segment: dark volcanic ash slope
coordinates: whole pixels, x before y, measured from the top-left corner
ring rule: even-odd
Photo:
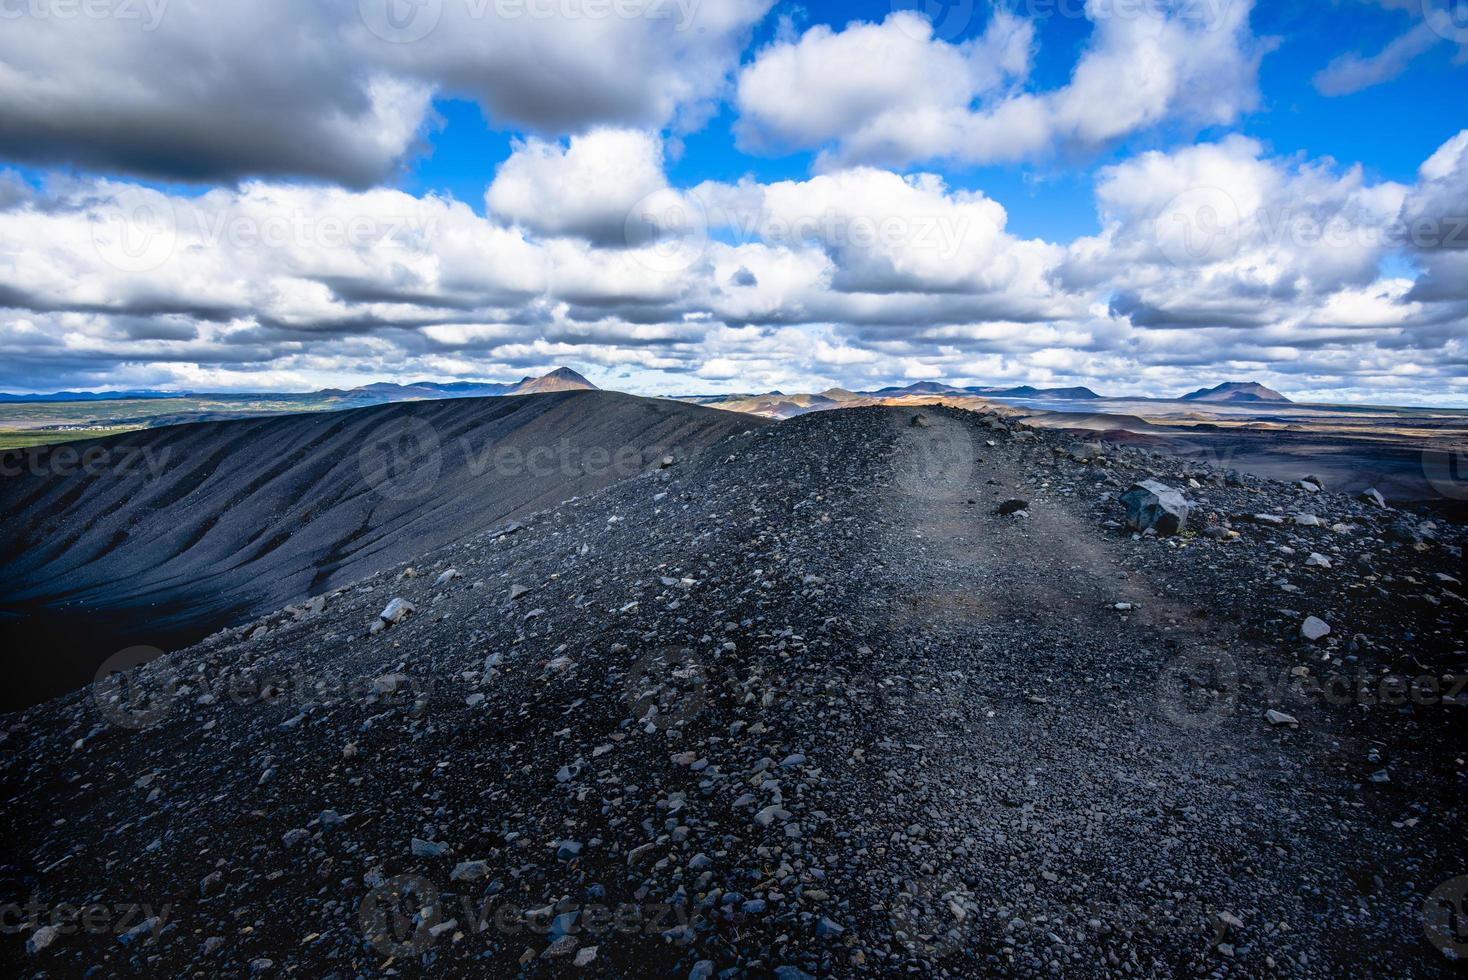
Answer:
[[[684,456],[728,435],[763,423],[714,410],[590,390],[500,399],[460,399],[399,404],[342,412],[187,425],[7,455],[7,475],[0,479],[0,637],[27,675],[7,688],[9,706],[81,686],[106,656],[137,643],[167,648],[193,641],[239,618],[303,601],[403,560],[654,467],[665,455]]]
[[[871,408],[811,415],[724,440],[697,458],[538,514],[514,535],[483,534],[330,593],[320,613],[270,615],[138,669],[127,689],[80,692],[7,719],[1,757],[10,890],[38,905],[148,906],[123,932],[58,933],[30,927],[0,946],[15,967],[51,974],[255,975],[716,976],[1239,976],[1446,976],[1463,937],[1429,930],[1464,867],[1463,707],[1443,700],[1320,696],[1331,679],[1464,673],[1461,533],[1334,494],[1314,494],[1124,449],[1112,459],[1060,435],[948,409]],[[1199,535],[1134,537],[1118,524],[1117,492],[1144,475],[1187,486]],[[414,610],[386,629],[375,624],[395,598]],[[1316,642],[1299,634],[1306,614],[1332,625]]]

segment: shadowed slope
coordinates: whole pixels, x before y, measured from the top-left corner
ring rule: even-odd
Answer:
[[[670,402],[589,390],[493,400],[471,399],[396,404],[352,411],[171,427],[35,452],[0,481],[0,506],[8,518],[0,531],[0,630],[20,650],[31,677],[6,696],[11,704],[57,693],[86,681],[102,658],[134,642],[163,647],[191,641],[241,616],[300,601],[432,549],[653,467],[665,454],[684,455],[762,421]]]

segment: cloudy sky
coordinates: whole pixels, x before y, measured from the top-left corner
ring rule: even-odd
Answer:
[[[884,3],[727,0],[0,0],[0,389],[118,388],[301,390],[383,379],[510,379],[566,363],[605,386],[650,393],[865,388],[893,382],[1087,384],[1107,394],[1173,394],[1222,380],[1260,380],[1299,398],[1468,405],[1468,17],[1460,0],[894,0]]]

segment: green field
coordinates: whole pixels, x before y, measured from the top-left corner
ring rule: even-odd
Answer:
[[[155,426],[273,414],[338,410],[374,403],[369,398],[315,394],[193,396],[184,398],[157,398],[0,404],[0,450],[93,439]],[[82,430],[59,429],[55,426],[87,426]]]
[[[131,427],[90,429],[83,431],[63,431],[28,429],[8,429],[0,428],[0,451],[44,445],[50,445],[83,440],[96,439],[131,431],[135,431],[143,426],[129,426]]]

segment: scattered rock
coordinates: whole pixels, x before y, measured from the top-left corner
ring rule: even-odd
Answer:
[[[1139,531],[1152,530],[1161,535],[1171,535],[1185,529],[1189,511],[1189,505],[1181,493],[1155,480],[1145,480],[1135,484],[1119,498],[1125,508],[1129,527]]]
[[[392,598],[379,615],[379,620],[388,624],[397,624],[417,611],[413,604],[402,598]]]

